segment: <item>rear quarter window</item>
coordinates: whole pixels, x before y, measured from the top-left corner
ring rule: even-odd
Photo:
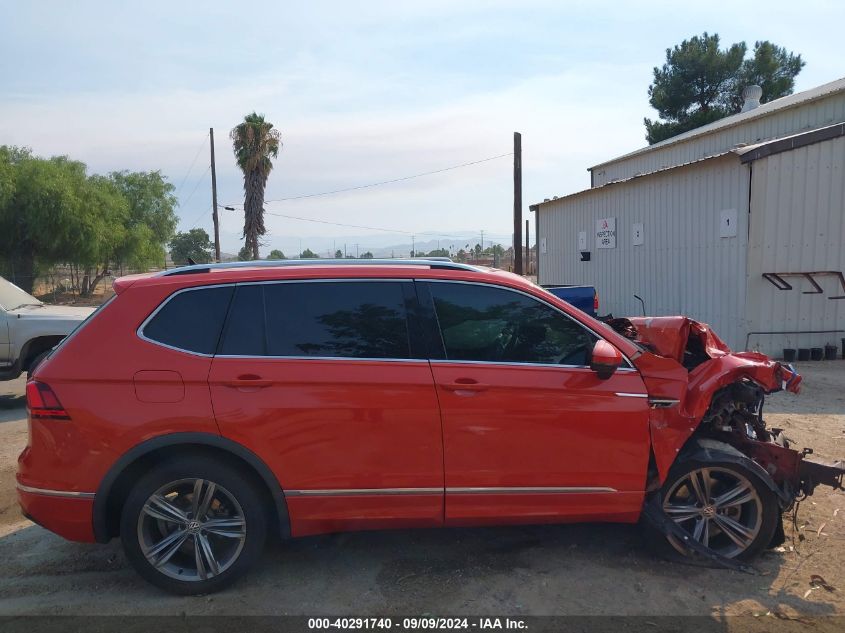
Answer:
[[[233,290],[231,285],[209,288],[186,289],[170,296],[158,309],[143,327],[141,333],[144,338],[163,345],[190,352],[211,355],[215,352],[231,298]]]

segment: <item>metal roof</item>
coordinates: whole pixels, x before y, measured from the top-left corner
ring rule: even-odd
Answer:
[[[800,92],[777,99],[761,105],[755,109],[729,116],[704,126],[689,131],[601,163],[589,167],[588,171],[669,146],[708,134],[718,130],[739,125],[756,118],[763,117],[778,111],[798,106],[841,92],[845,91],[845,77],[805,91]]]
[[[630,182],[639,179],[686,167],[726,156],[739,153],[736,149],[726,151],[709,155],[695,160],[680,164],[667,166],[660,169],[644,173],[639,173],[633,176],[610,181],[604,184],[578,191],[562,196],[558,196],[551,199],[546,199],[541,202],[530,205],[529,210],[533,212],[543,205],[549,204],[574,197],[590,193],[603,191],[610,187]]]
[[[786,151],[845,136],[845,122],[833,125],[770,140],[759,143],[737,147],[732,151],[741,157],[741,162],[745,163]]]

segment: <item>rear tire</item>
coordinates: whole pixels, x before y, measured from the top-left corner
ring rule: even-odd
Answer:
[[[230,465],[204,455],[189,455],[163,463],[140,478],[129,493],[121,514],[120,533],[126,555],[132,565],[145,580],[167,591],[183,595],[207,594],[220,590],[234,581],[251,567],[261,554],[267,535],[267,516],[263,498],[249,478]]]
[[[746,457],[722,460],[717,458],[712,460],[689,459],[678,462],[673,466],[659,494],[659,501],[666,513],[694,539],[725,557],[749,561],[770,545],[781,521],[781,510],[777,496],[761,478],[755,463]],[[690,556],[687,549],[672,537],[668,537],[647,523],[645,529],[647,542],[659,555],[676,560],[680,558],[697,562],[705,562],[702,557]]]

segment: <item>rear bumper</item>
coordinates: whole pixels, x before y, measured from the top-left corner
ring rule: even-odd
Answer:
[[[69,540],[91,543],[95,542],[93,527],[93,515],[94,493],[80,493],[32,488],[19,483],[17,487],[18,499],[23,514],[39,525]]]

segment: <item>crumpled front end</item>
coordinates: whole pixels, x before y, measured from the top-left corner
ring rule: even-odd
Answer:
[[[819,464],[806,459],[811,450],[793,451],[781,430],[767,428],[762,412],[765,395],[784,389],[796,394],[800,391],[801,377],[792,367],[756,352],[734,352],[704,323],[678,316],[674,317],[646,317],[612,320],[609,325],[642,346],[643,350],[633,361],[643,376],[650,398],[651,407],[650,426],[656,476],[650,484],[653,489],[662,485],[678,455],[691,439],[706,437],[730,444],[760,465],[770,476],[786,508],[799,494],[811,494],[817,484],[840,487],[845,469],[841,461],[833,465]]]

